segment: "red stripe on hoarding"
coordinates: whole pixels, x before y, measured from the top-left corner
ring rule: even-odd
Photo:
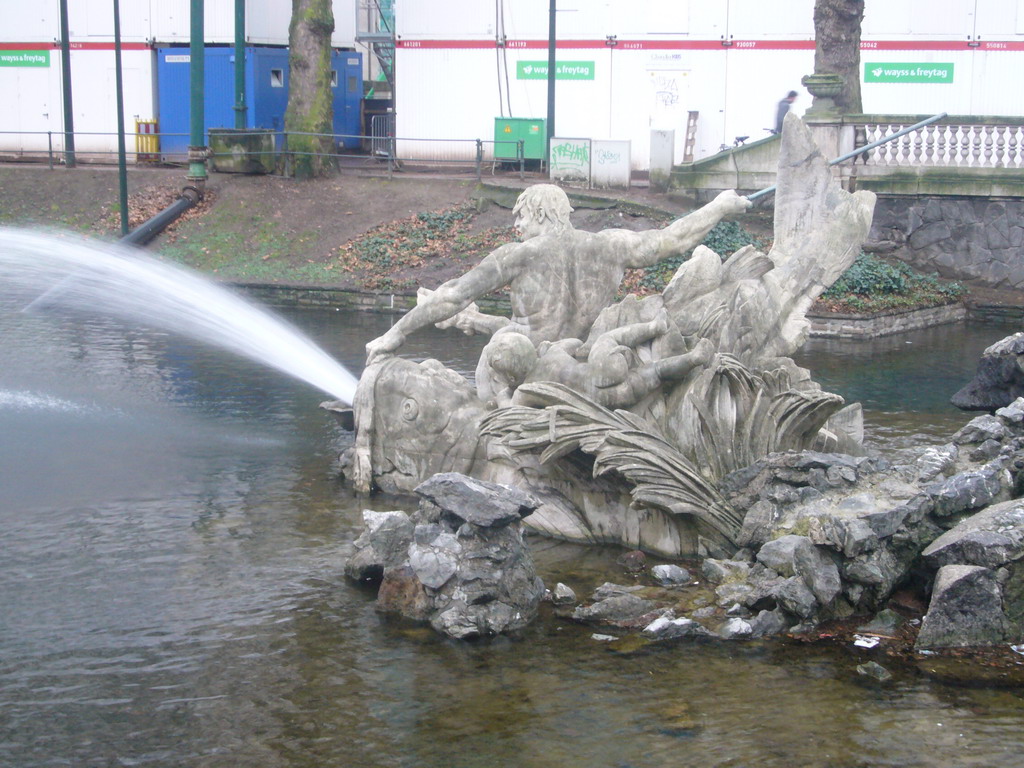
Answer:
[[[52,41],[46,42],[0,42],[0,50],[35,50],[60,49],[60,43]],[[114,50],[114,42],[71,42],[69,47],[73,50]],[[122,50],[148,50],[152,48],[150,44],[138,42],[123,42],[121,46]]]
[[[718,50],[730,48],[736,50],[813,50],[816,43],[812,40],[617,40],[602,40],[561,40],[557,42],[557,49],[601,49],[611,47],[621,50]],[[975,50],[998,51],[1024,51],[1024,41],[1013,41],[892,40],[888,41],[861,41],[861,51],[956,51]],[[397,47],[405,49],[494,49],[500,46],[493,39],[477,40],[397,40]],[[506,40],[504,47],[511,50],[546,50],[549,46],[547,40]]]

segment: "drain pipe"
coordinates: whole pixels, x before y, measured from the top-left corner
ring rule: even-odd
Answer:
[[[120,239],[119,243],[143,246],[190,208],[202,199],[201,191],[194,187],[185,187],[182,191],[181,197],[166,209],[142,224],[134,230]],[[77,280],[69,274],[21,309],[22,312],[30,312],[57,298],[68,290]]]
[[[120,239],[121,243],[141,246],[146,244],[189,209],[198,203],[202,198],[201,190],[194,186],[188,186],[183,189],[180,197],[173,203],[161,212],[154,216]]]

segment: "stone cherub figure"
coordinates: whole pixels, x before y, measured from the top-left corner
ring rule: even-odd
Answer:
[[[613,301],[627,269],[649,266],[695,247],[721,219],[746,211],[752,204],[732,191],[722,192],[712,202],[658,230],[638,232],[622,229],[609,229],[594,233],[574,229],[569,220],[572,208],[563,189],[546,183],[528,187],[518,198],[514,212],[522,241],[501,246],[466,274],[449,281],[432,293],[422,292],[418,304],[382,336],[366,344],[368,365],[380,356],[397,351],[409,334],[428,325],[445,323],[469,308],[469,312],[452,322],[466,332],[494,332],[510,323],[536,343],[566,339],[585,339],[598,314]],[[512,320],[473,312],[474,300],[508,286],[512,311]]]
[[[520,384],[538,381],[556,381],[566,385],[608,408],[627,408],[659,388],[663,382],[681,379],[694,369],[709,362],[714,352],[714,345],[706,339],[699,339],[690,351],[654,360],[643,361],[637,352],[637,347],[663,337],[676,329],[662,308],[652,320],[627,324],[591,336],[587,342],[571,339],[541,343],[535,347],[527,335],[516,331],[499,331],[483,349],[476,371],[477,393],[481,400],[503,407],[516,403],[515,393]],[[679,342],[685,350],[685,342],[680,335]]]

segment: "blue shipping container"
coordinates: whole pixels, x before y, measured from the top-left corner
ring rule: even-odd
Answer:
[[[188,151],[190,126],[190,56],[188,47],[158,48],[158,121],[161,156],[180,160]],[[246,47],[246,127],[282,130],[287,103],[289,72],[287,48]],[[334,51],[332,55],[334,78],[334,133],[339,134],[339,142],[344,148],[353,149],[360,147],[362,83],[362,53],[349,51]],[[234,47],[207,47],[205,51],[204,75],[205,91],[205,128],[235,128]]]

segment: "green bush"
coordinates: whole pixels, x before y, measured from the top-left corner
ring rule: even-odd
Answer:
[[[820,303],[827,309],[834,311],[874,312],[892,309],[905,309],[929,307],[950,303],[961,297],[966,289],[958,283],[943,283],[934,275],[924,275],[902,262],[890,263],[876,256],[862,252],[848,270],[821,296]]]

